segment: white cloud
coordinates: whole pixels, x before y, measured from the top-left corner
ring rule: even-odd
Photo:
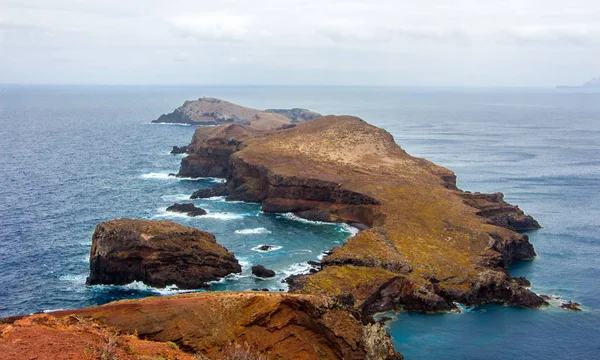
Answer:
[[[406,0],[252,0],[199,1],[195,0],[151,0],[125,2],[121,0],[32,0],[26,1],[0,0],[0,82],[43,81],[58,82],[137,82],[140,78],[165,83],[200,81],[213,84],[237,82],[272,83],[338,83],[418,85],[510,84],[534,85],[579,82],[600,73],[600,63],[588,60],[600,58],[600,3],[596,0],[570,0],[568,4],[558,0],[471,0],[425,0],[417,2]],[[86,64],[95,64],[94,73],[85,69]]]
[[[192,15],[185,15],[169,19],[169,23],[175,28],[177,32],[186,37],[203,41],[240,41],[246,39],[253,34],[249,33],[249,28],[250,19],[245,16],[225,14],[223,13],[201,13]]]

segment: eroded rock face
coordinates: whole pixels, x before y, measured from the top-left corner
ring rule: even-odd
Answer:
[[[90,256],[90,275],[87,280],[87,285],[108,284],[122,285],[136,281],[140,281],[150,286],[161,288],[173,284],[182,289],[193,289],[206,287],[208,282],[216,280],[229,274],[241,272],[241,267],[233,254],[216,242],[214,235],[168,221],[118,219],[98,224],[93,235]]]
[[[242,128],[218,127],[210,130],[198,129],[191,144],[192,155],[202,158],[204,174],[221,168],[228,181],[221,187],[228,200],[261,202],[263,212],[289,212],[313,220],[361,224],[361,231],[344,245],[335,249],[322,260],[322,268],[317,273],[289,278],[290,291],[312,294],[340,295],[346,293],[354,294],[355,306],[368,310],[400,308],[418,311],[435,311],[451,309],[454,302],[476,303],[499,302],[521,306],[536,307],[547,303],[527,288],[522,281],[514,281],[504,269],[513,261],[530,259],[536,255],[528,237],[515,231],[539,228],[539,224],[517,207],[505,202],[502,194],[471,194],[457,188],[455,174],[426,160],[411,157],[398,146],[390,134],[355,117],[325,116],[287,129],[257,130],[248,125]]]
[[[250,351],[270,359],[402,359],[401,355],[395,352],[389,336],[381,325],[362,315],[342,302],[328,297],[318,296],[261,292],[224,293],[213,292],[120,301],[101,306],[71,311],[61,311],[51,314],[57,317],[78,316],[105,324],[152,341],[162,342],[173,341],[184,351],[200,354],[211,359],[221,358],[228,349],[247,344]]]

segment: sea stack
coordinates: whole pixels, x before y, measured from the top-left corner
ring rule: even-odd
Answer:
[[[150,286],[161,288],[174,284],[181,289],[194,289],[206,287],[208,282],[216,280],[229,274],[241,272],[241,267],[234,255],[216,242],[214,235],[192,228],[183,226],[170,221],[161,221],[121,219],[100,223],[93,234],[90,256],[90,275],[87,280],[87,285],[107,284],[122,285],[138,281]]]

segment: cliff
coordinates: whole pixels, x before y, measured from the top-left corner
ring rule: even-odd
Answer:
[[[194,101],[187,101],[181,106],[171,113],[161,115],[158,119],[151,121],[154,123],[176,123],[198,125],[239,124],[251,125],[259,129],[270,129],[280,127],[295,122],[299,122],[307,120],[311,120],[322,115],[315,112],[304,109],[271,109],[263,111],[242,106],[218,99],[209,97],[203,97]]]
[[[90,275],[87,281],[88,285],[105,284],[122,285],[137,281],[156,287],[175,285],[182,289],[195,289],[207,286],[207,282],[213,281],[232,273],[241,272],[241,267],[233,254],[216,242],[214,235],[168,221],[118,219],[102,223],[97,226],[92,238],[92,244],[90,252]]]
[[[201,358],[215,359],[240,358],[227,355],[239,349],[271,359],[402,359],[401,355],[395,352],[389,337],[382,326],[349,307],[342,298],[332,299],[327,297],[279,293],[237,292],[214,292],[118,301],[105,305],[77,310],[59,311],[49,314],[60,321],[79,319],[116,329],[124,334],[134,334],[146,340],[163,343],[170,342],[177,348]],[[0,338],[0,349],[8,344],[13,338]]]
[[[322,268],[318,273],[289,279],[291,292],[328,295],[353,294],[356,306],[368,313],[400,308],[419,311],[453,310],[456,302],[472,305],[490,302],[500,302],[517,306],[534,307],[544,305],[545,301],[527,289],[525,283],[513,279],[505,269],[512,261],[530,259],[536,255],[527,237],[515,231],[538,228],[539,224],[517,207],[505,203],[501,194],[473,194],[456,189],[454,173],[425,160],[410,156],[396,144],[390,134],[355,117],[347,116],[326,116],[288,128],[268,131],[236,125],[197,130],[192,142],[190,156],[182,161],[181,173],[191,176],[227,176],[227,183],[218,192],[228,195],[228,199],[261,202],[264,212],[292,212],[305,218],[324,221],[359,223],[367,228],[323,259]]]

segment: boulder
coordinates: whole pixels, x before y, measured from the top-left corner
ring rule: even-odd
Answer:
[[[207,213],[204,209],[200,208],[197,208],[194,204],[188,203],[182,204],[178,203],[174,203],[176,204],[169,206],[166,210],[171,212],[184,213],[192,217],[204,215],[208,214]]]
[[[101,223],[97,226],[92,238],[92,245],[90,253],[90,275],[87,280],[88,285],[106,284],[121,285],[139,281],[151,286],[161,288],[173,284],[182,289],[193,289],[207,287],[207,283],[223,277],[229,274],[241,272],[241,267],[234,255],[216,242],[214,235],[169,221],[135,220],[131,219],[117,219]]]
[[[255,265],[257,266],[252,266],[252,273],[256,276],[264,278],[273,277],[277,274],[272,270],[266,268],[262,265]]]

